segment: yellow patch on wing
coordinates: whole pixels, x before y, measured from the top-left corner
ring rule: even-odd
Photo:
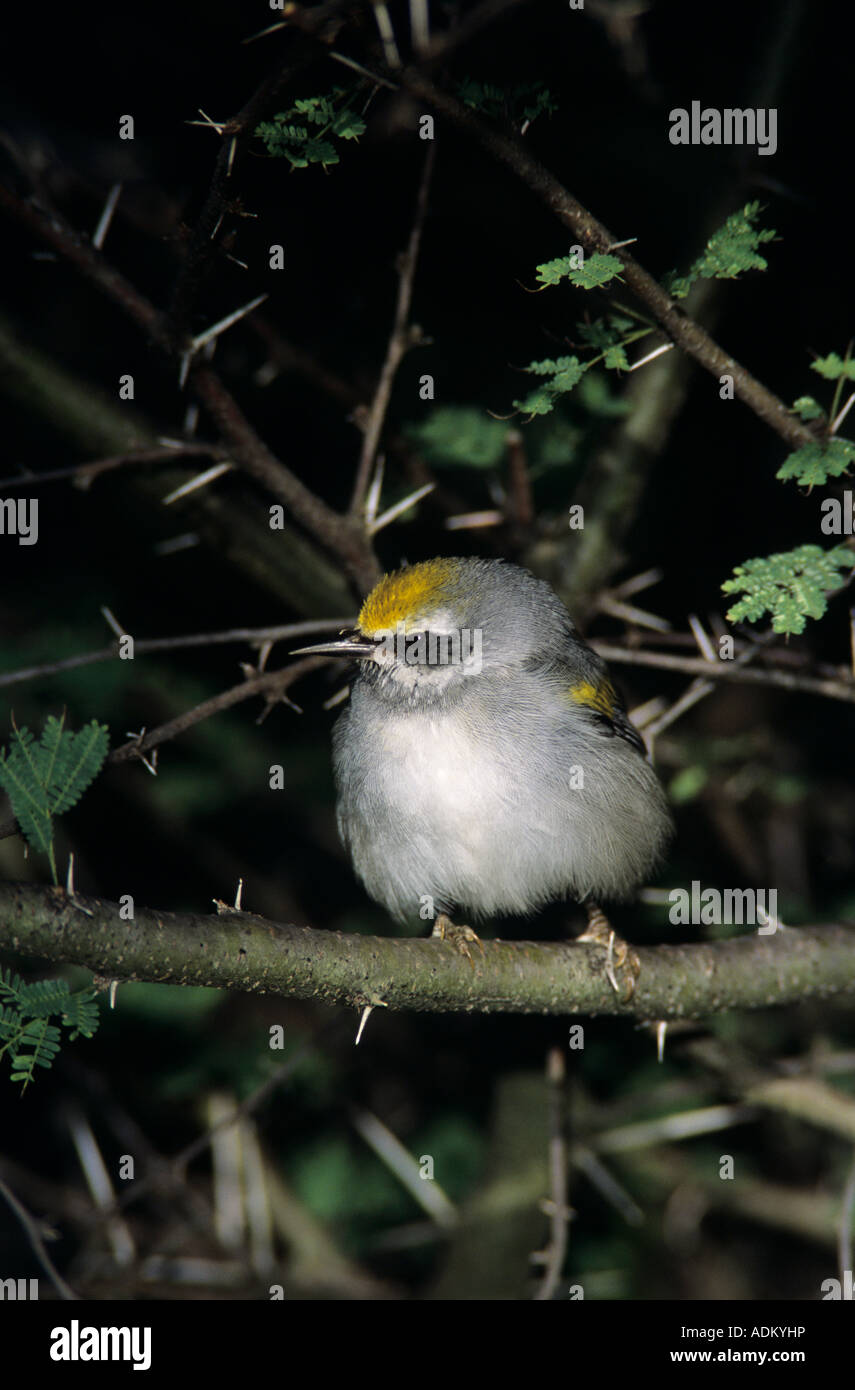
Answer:
[[[569,696],[573,702],[590,708],[610,719],[614,717],[616,697],[615,691],[608,680],[604,679],[597,683],[582,681],[575,684],[568,689]]]
[[[394,630],[400,623],[406,627],[408,620],[417,617],[426,601],[442,598],[442,592],[455,570],[453,561],[432,560],[423,562],[385,576],[368,595],[359,614],[358,627],[364,635],[372,635],[379,630]]]

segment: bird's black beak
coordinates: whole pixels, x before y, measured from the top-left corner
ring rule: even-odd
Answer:
[[[362,635],[357,628],[342,631],[336,639],[292,651],[289,655],[322,654],[351,660],[365,658],[374,654],[376,644]]]

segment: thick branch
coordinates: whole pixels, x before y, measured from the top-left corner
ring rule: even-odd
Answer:
[[[699,945],[654,947],[640,950],[641,972],[632,1001],[620,1002],[605,978],[603,950],[574,943],[486,941],[472,968],[448,942],[370,937],[279,924],[245,913],[177,914],[136,907],[134,921],[120,920],[118,904],[92,899],[70,899],[61,889],[8,883],[0,884],[0,951],[85,966],[109,978],[202,985],[363,1007],[369,1004],[423,1011],[622,1015],[646,1020],[700,1016],[732,1009],[756,1008],[855,991],[855,930],[841,926],[816,926]]]

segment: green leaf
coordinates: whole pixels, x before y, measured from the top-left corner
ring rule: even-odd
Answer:
[[[701,765],[693,765],[683,769],[672,778],[668,787],[669,795],[673,803],[682,804],[692,801],[700,795],[709,780],[709,770]]]
[[[41,740],[37,743],[27,728],[13,729],[9,750],[0,750],[0,783],[6,791],[22,831],[32,847],[50,855],[53,869],[53,816],[62,814],[73,806],[100,771],[108,750],[109,736],[107,727],[94,721],[76,733],[64,729],[65,715],[60,719],[48,715]]]
[[[531,91],[533,99],[527,104],[523,106],[522,114],[525,121],[531,123],[541,115],[545,114],[550,116],[559,110],[559,106],[548,89],[539,84],[531,84],[528,89],[524,88],[519,89],[521,97],[527,90]]]
[[[18,1051],[11,1056],[11,1081],[16,1082],[23,1082],[23,1091],[33,1079],[35,1066],[49,1070],[60,1048],[60,1029],[55,1025],[48,1023],[46,1019],[33,1019],[23,1028]]]
[[[508,432],[508,424],[493,419],[480,409],[466,406],[444,406],[434,408],[424,420],[407,428],[407,435],[414,440],[429,463],[435,466],[466,466],[474,468],[489,469],[498,467],[504,457]]]
[[[823,409],[813,397],[809,396],[801,396],[793,404],[793,408],[800,416],[803,421],[809,421],[823,417],[825,413]]]
[[[329,140],[314,139],[306,144],[304,151],[307,163],[319,163],[325,166],[339,163],[339,156],[334,146]]]
[[[759,254],[758,247],[776,238],[776,231],[769,229],[760,229],[754,225],[760,213],[760,202],[753,202],[746,205],[742,210],[731,215],[721,227],[710,237],[702,254],[693,264],[685,276],[676,276],[672,271],[665,279],[666,287],[675,298],[685,298],[694,281],[704,278],[736,278],[746,270],[765,270],[768,266],[766,259]]]
[[[823,485],[830,477],[838,477],[845,473],[855,459],[855,444],[848,440],[836,436],[827,440],[811,442],[787,456],[777,472],[776,477],[781,480],[796,479],[800,485],[807,486]]]
[[[23,982],[17,974],[13,975],[11,969],[0,967],[0,996],[4,996],[19,1001],[22,996]]]
[[[743,597],[726,614],[730,622],[757,621],[767,613],[771,613],[773,630],[778,633],[802,633],[808,617],[817,619],[823,616],[827,608],[826,594],[841,589],[847,577],[840,571],[855,568],[855,553],[842,546],[826,551],[816,545],[804,545],[790,552],[750,560],[735,568],[734,577],[721,584],[725,593],[743,593]]]
[[[596,370],[588,370],[579,385],[578,398],[581,405],[589,415],[603,419],[621,419],[630,412],[631,407],[623,395],[613,392],[609,378]]]
[[[514,402],[514,407],[531,416],[547,414],[552,410],[558,397],[571,390],[582,378],[589,364],[582,363],[576,356],[531,363],[525,370],[534,375],[552,378],[523,400]]]
[[[525,123],[530,124],[542,114],[551,115],[559,109],[550,91],[540,82],[504,87],[483,83],[467,77],[457,85],[457,94],[463,104],[491,119],[506,119],[519,126]]]
[[[837,380],[842,377],[851,380],[855,380],[855,359],[845,360],[835,353],[831,353],[827,357],[818,359],[810,364],[812,369],[828,380]]]
[[[584,260],[577,252],[571,256],[558,258],[546,263],[536,266],[536,279],[544,286],[559,284],[561,279],[569,275],[571,268],[580,268]]]
[[[501,88],[476,81],[467,77],[458,84],[458,95],[463,104],[486,115],[494,118],[503,114],[505,109],[505,94]]]
[[[66,980],[59,978],[25,983],[8,969],[0,968],[0,996],[12,1001],[7,1006],[0,1006],[0,1056],[8,1051],[10,1055],[12,1080],[22,1082],[25,1088],[33,1080],[35,1067],[49,1068],[60,1047],[61,1028],[47,1021],[53,1015],[60,1015],[62,1025],[70,1029],[70,1040],[75,1040],[79,1036],[91,1037],[97,1029],[100,1019],[96,991],[90,986],[70,994]]]
[[[620,274],[623,268],[622,262],[614,256],[598,253],[583,257],[577,252],[569,256],[560,258],[537,266],[537,280],[544,286],[557,284],[562,278],[568,278],[575,286],[589,290],[601,287]]]
[[[332,121],[331,126],[332,133],[342,139],[356,139],[364,133],[367,127],[365,121],[349,109],[345,108],[336,115]]]
[[[67,982],[63,979],[49,979],[35,982],[21,986],[19,993],[20,1011],[22,1017],[47,1017],[64,1009],[68,1005],[69,993]]]
[[[615,345],[606,349],[603,359],[603,364],[607,369],[616,370],[629,370],[629,364],[624,347],[621,345]]]
[[[68,997],[62,1013],[62,1024],[71,1029],[70,1041],[74,1041],[80,1036],[91,1038],[99,1026],[100,1014],[97,999],[97,992],[93,989],[78,990]]]
[[[769,229],[759,229],[754,224],[759,215],[760,203],[754,202],[749,204],[740,212],[732,214],[721,228],[711,236],[703,254],[694,264],[690,272],[693,276],[703,278],[734,278],[744,271],[751,269],[766,270],[768,262],[757,251],[758,246],[775,239],[776,231]]]
[[[366,126],[364,120],[348,103],[348,89],[337,87],[329,94],[297,99],[287,111],[277,113],[272,121],[260,122],[254,132],[264,143],[270,156],[285,158],[293,168],[303,168],[319,163],[325,167],[339,163],[339,155],[333,140],[354,140],[364,133]]]
[[[626,328],[631,326],[632,321],[610,315],[606,317],[601,317],[589,322],[576,322],[576,334],[583,342],[593,347],[603,349],[619,343]]]
[[[13,811],[26,838],[33,847],[47,853],[52,840],[52,827],[38,768],[32,750],[33,736],[25,726],[19,731],[15,731],[10,751],[0,750],[0,782],[9,797]]]
[[[293,111],[298,114],[303,115],[312,123],[323,125],[328,124],[335,115],[335,110],[330,99],[324,96],[299,99],[295,101]],[[287,120],[288,113],[283,113],[281,119]]]
[[[669,293],[676,299],[681,299],[686,298],[693,284],[693,278],[685,276],[679,276],[675,271],[671,271],[662,277],[664,286]]]

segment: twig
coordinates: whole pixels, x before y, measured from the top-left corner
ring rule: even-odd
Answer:
[[[430,141],[424,164],[417,198],[415,215],[408,245],[398,261],[399,285],[393,325],[385,358],[368,416],[350,507],[351,515],[359,513],[366,493],[398,366],[408,349],[419,341],[419,336],[408,323],[412,297],[413,285],[435,158],[436,143]]]
[[[249,314],[269,297],[266,293],[255,297],[247,303],[223,317],[205,330],[194,336],[191,342],[191,349],[194,353],[213,341],[229,328]]]
[[[111,188],[95,231],[92,238],[93,245],[98,249],[102,249],[123,186],[121,182],[114,184]]]
[[[354,1127],[366,1143],[434,1222],[445,1230],[453,1230],[458,1224],[459,1219],[457,1209],[436,1181],[425,1181],[421,1175],[419,1163],[391,1130],[374,1114],[364,1109],[358,1108],[353,1110],[351,1117]]]
[[[51,1282],[57,1290],[61,1299],[68,1301],[78,1301],[78,1296],[63,1279],[55,1267],[48,1254],[37,1223],[18,1200],[4,1181],[0,1177],[0,1192],[22,1225],[35,1255]]]
[[[395,68],[400,67],[401,63],[390,15],[384,0],[370,0],[373,10],[383,48],[384,56],[387,66]]]
[[[199,473],[169,492],[162,500],[164,506],[170,505],[194,492],[200,491],[218,478],[232,471],[234,466],[228,461],[221,461]],[[164,553],[161,545],[160,554]]]
[[[287,667],[251,678],[212,697],[171,720],[133,739],[110,752],[105,765],[115,766],[137,758],[166,742],[206,719],[256,695],[263,695],[274,704],[296,679],[323,664],[327,659],[323,657],[307,657]]]
[[[146,759],[145,754],[203,721],[255,695],[264,695],[268,708],[285,698],[285,691],[296,679],[328,661],[326,657],[307,657],[281,670],[259,674],[212,697],[169,721],[149,731],[144,730],[110,752],[104,766],[116,766],[132,760],[142,761],[151,773],[157,769]],[[0,823],[0,840],[16,833],[18,827],[16,819],[13,815]]]
[[[585,1176],[598,1193],[609,1202],[628,1225],[641,1226],[646,1218],[642,1210],[594,1150],[586,1145],[577,1142],[573,1146],[570,1157],[574,1167]]]
[[[719,661],[714,664],[701,659],[616,646],[594,639],[590,644],[606,661],[682,672],[735,683],[766,685],[782,689],[814,694],[851,703],[855,701],[855,680],[814,678],[782,671],[749,669],[738,665],[736,661]]]
[[[715,689],[715,683],[701,678],[696,678],[678,699],[661,714],[644,727],[642,731],[646,746],[651,749],[656,738],[663,730],[669,727]]]
[[[431,482],[423,485],[410,494],[391,506],[378,516],[369,520],[368,527],[369,534],[373,536],[386,527],[400,515],[406,512],[426,496],[432,493],[435,488],[435,484]]]
[[[851,1280],[853,1272],[853,1225],[855,1223],[855,1157],[853,1157],[844,1191],[841,1214],[838,1246],[839,1254],[839,1268],[841,1280],[845,1280],[848,1271]]]
[[[730,1104],[696,1108],[667,1114],[657,1119],[634,1122],[603,1131],[589,1141],[599,1153],[614,1154],[667,1142],[676,1142],[730,1128],[736,1125],[751,1122],[757,1118],[758,1110],[754,1107],[742,1104]]]
[[[225,457],[224,452],[220,446],[201,443],[184,443],[147,449],[140,449],[95,460],[66,468],[37,473],[25,472],[10,478],[0,479],[0,486],[5,490],[18,486],[29,488],[45,483],[73,479],[78,480],[80,486],[88,486],[91,481],[102,473],[135,464],[169,462],[186,457],[202,456],[221,459]]]
[[[148,653],[244,642],[256,644],[288,640],[317,632],[334,631],[352,624],[353,616],[337,619],[310,620],[277,626],[257,628],[238,628],[209,633],[149,639],[134,639],[134,656]],[[0,674],[0,688],[117,658],[116,644],[49,663]]]
[[[528,464],[527,454],[522,433],[516,429],[509,429],[506,439],[506,446],[508,466],[508,482],[506,512],[512,524],[524,531],[531,527],[535,518],[535,509]]]
[[[568,1168],[567,1147],[564,1132],[564,1092],[565,1070],[564,1055],[560,1049],[552,1048],[547,1058],[547,1079],[549,1086],[550,1135],[549,1147],[550,1198],[548,1206],[550,1218],[550,1239],[543,1258],[544,1270],[543,1277],[534,1297],[535,1301],[551,1301],[555,1294],[566,1255],[568,1226],[570,1212],[567,1203],[567,1186]]]

